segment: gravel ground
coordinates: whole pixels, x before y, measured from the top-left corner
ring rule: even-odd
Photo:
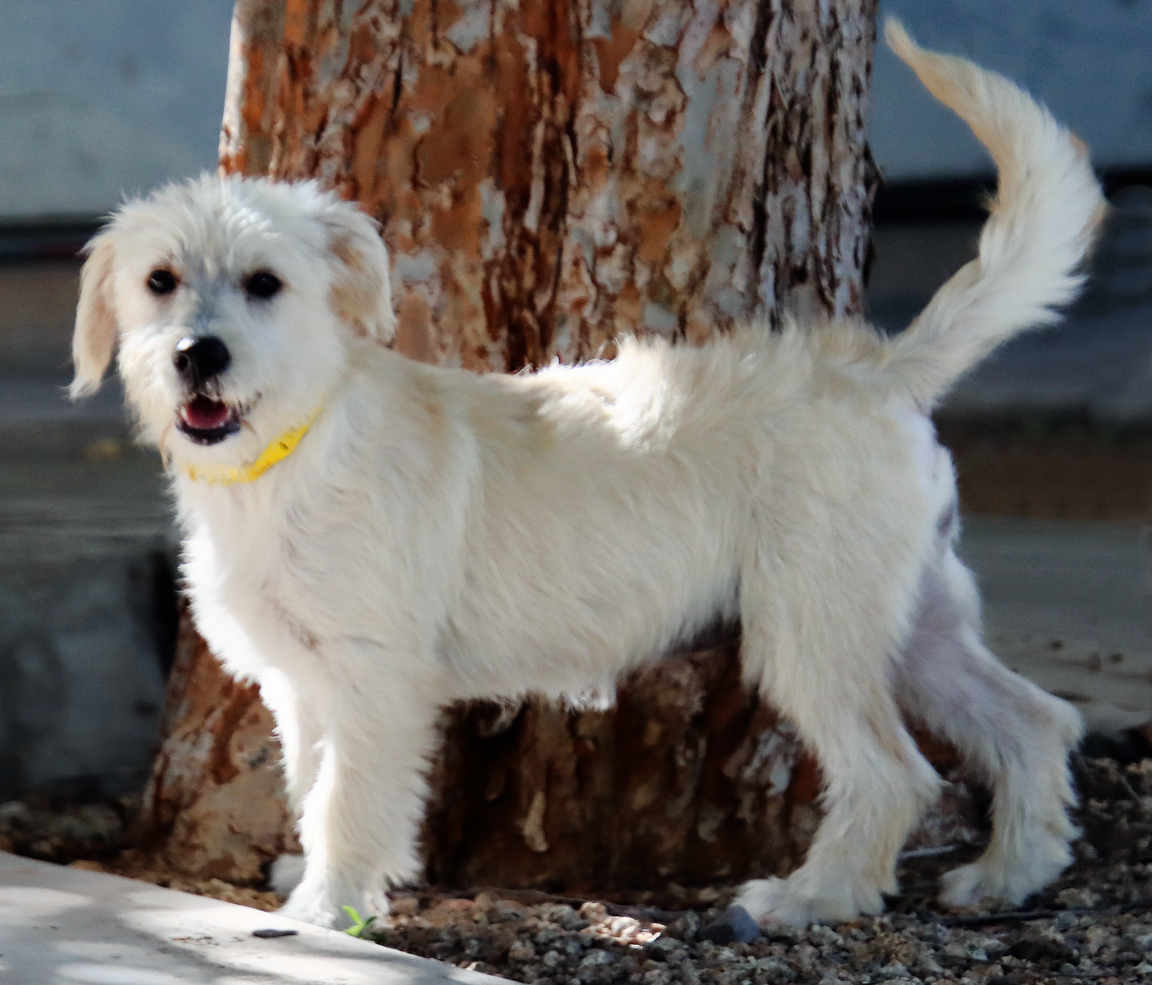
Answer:
[[[392,917],[366,928],[363,934],[388,946],[522,982],[576,985],[679,982],[685,985],[735,985],[773,983],[940,983],[1003,985],[1152,982],[1152,758],[1124,767],[1112,760],[1076,758],[1075,771],[1082,804],[1077,816],[1085,834],[1076,844],[1076,861],[1059,881],[1015,911],[938,912],[935,897],[939,874],[977,853],[970,845],[907,855],[901,865],[902,894],[889,899],[889,911],[882,916],[804,930],[776,926],[743,943],[732,937],[753,930],[724,915],[736,887],[679,888],[590,900],[523,891],[487,889],[464,894],[425,889],[394,892]],[[0,846],[60,860],[80,850],[88,827],[108,846],[115,844],[115,816],[131,806],[62,810],[50,804],[0,804]],[[269,909],[279,903],[273,894],[217,881],[198,882],[148,870],[140,856],[130,851],[112,857],[71,863],[141,876],[178,888]]]

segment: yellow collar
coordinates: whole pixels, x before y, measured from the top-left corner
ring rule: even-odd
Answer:
[[[215,467],[208,469],[201,469],[188,464],[184,464],[184,470],[190,479],[217,485],[227,485],[252,482],[278,463],[290,456],[321,412],[323,406],[318,406],[302,424],[283,433],[268,444],[254,462],[246,466]]]

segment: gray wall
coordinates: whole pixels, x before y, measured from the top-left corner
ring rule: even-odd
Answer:
[[[970,57],[1024,85],[1088,144],[1099,167],[1152,167],[1152,0],[881,0],[880,16],[898,15],[920,43]],[[983,151],[962,125],[924,93],[912,73],[880,44],[874,70],[872,133],[873,153],[889,181],[962,177],[989,172],[991,167]]]
[[[124,195],[144,190],[166,179],[192,174],[214,166],[225,85],[231,0],[0,0],[0,221],[95,215],[112,209]]]
[[[213,166],[224,91],[231,0],[1,0],[0,5],[0,221],[95,215],[109,210],[125,195]],[[1090,144],[1097,161],[1106,166],[1152,166],[1152,0],[884,0],[881,13],[899,13],[921,41],[969,55],[1025,83]],[[960,126],[923,94],[910,75],[886,50],[877,55],[874,95],[874,152],[890,180],[959,177],[986,172],[986,159]]]

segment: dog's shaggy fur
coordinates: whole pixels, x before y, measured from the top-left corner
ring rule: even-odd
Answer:
[[[312,186],[204,178],[126,205],[94,240],[84,270],[75,338],[76,395],[95,388],[118,345],[120,371],[145,437],[166,453],[186,539],[184,568],[198,626],[232,673],[257,679],[277,721],[307,864],[285,912],[322,925],[343,921],[342,905],[385,911],[384,885],[418,873],[415,845],[438,707],[457,698],[574,693],[650,659],[718,614],[742,620],[744,676],[791,719],[824,766],[826,815],[805,863],[787,878],[749,882],[739,899],[759,921],[838,920],[881,910],[904,838],[939,790],[939,780],[903,728],[901,710],[952,740],[994,786],[994,835],[984,856],[948,875],[944,900],[961,905],[989,895],[1019,902],[1069,862],[1067,750],[1081,735],[1077,712],[1002,667],[983,645],[974,581],[954,554],[957,509],[952,466],[926,415],[947,386],[1005,338],[1056,319],[1052,308],[1072,299],[1102,201],[1083,147],[1011,83],[960,60],[921,51],[895,25],[888,39],[932,91],[968,122],[1000,166],[1001,184],[975,260],[949,280],[907,332],[889,339],[857,323],[746,329],[697,349],[654,341],[624,342],[617,360],[514,377],[473,375],[409,362],[378,343],[393,331],[386,255],[373,224],[354,207]],[[254,481],[227,485],[203,480],[212,469],[243,466],[320,409],[295,451]]]

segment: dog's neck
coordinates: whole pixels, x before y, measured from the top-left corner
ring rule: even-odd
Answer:
[[[308,416],[303,423],[284,432],[269,442],[254,461],[244,466],[225,466],[199,467],[185,462],[182,469],[190,480],[211,485],[232,485],[252,482],[259,478],[275,465],[289,457],[320,414],[322,409],[320,404]]]

